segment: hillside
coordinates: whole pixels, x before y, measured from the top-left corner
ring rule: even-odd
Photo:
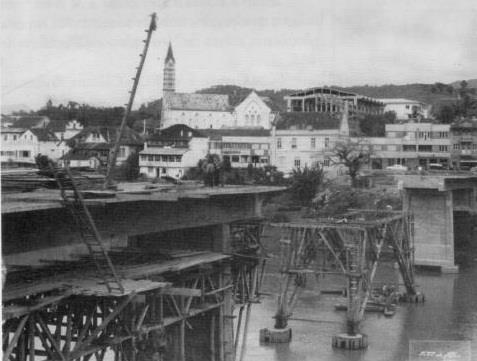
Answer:
[[[460,87],[460,80],[450,84],[437,83],[431,84],[418,84],[392,85],[370,86],[334,87],[339,89],[377,98],[406,98],[421,101],[433,105],[454,102],[457,94],[456,89]],[[196,91],[199,93],[205,93],[228,94],[232,105],[239,103],[244,97],[250,93],[253,89],[232,85],[218,85]],[[298,90],[289,89],[273,90],[268,89],[264,90],[255,90],[259,95],[267,97],[271,100],[280,111],[286,111],[286,104],[283,98],[286,95],[296,92]],[[477,79],[467,80],[468,84],[468,88],[477,88]]]

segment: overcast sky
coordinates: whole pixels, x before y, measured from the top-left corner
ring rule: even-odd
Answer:
[[[343,86],[358,85],[402,84],[414,82],[432,83],[437,81],[446,82],[477,77],[477,0],[396,0],[310,1],[241,0],[1,0],[1,100],[5,108],[20,104],[36,110],[50,98],[56,103],[71,100],[97,105],[122,105],[126,102],[145,36],[144,30],[149,24],[149,16],[153,11],[158,13],[158,29],[154,33],[136,99],[135,105],[162,97],[162,70],[168,42],[172,42],[176,63],[176,91],[191,91],[217,84],[234,84],[259,89],[302,88],[334,84]]]

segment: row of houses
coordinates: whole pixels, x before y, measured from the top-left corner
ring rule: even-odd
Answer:
[[[108,158],[119,131],[119,127],[105,127],[97,126],[83,127],[77,120],[51,120],[47,117],[31,116],[3,116],[0,130],[1,138],[1,148],[0,152],[2,166],[6,167],[19,166],[34,166],[36,156],[45,155],[61,165],[66,163],[75,168],[87,168],[96,169],[107,164]],[[137,153],[142,149],[144,142],[144,137],[126,126],[121,139],[117,161],[120,165],[133,153]]]
[[[289,112],[278,114],[270,129],[258,127],[248,128],[193,128],[186,124],[175,124],[147,137],[138,133],[127,127],[121,139],[117,163],[122,164],[132,153],[139,152],[140,172],[149,177],[171,176],[179,178],[208,154],[216,154],[229,161],[234,168],[274,166],[280,171],[288,173],[297,168],[309,167],[319,163],[332,177],[343,170],[334,166],[333,151],[336,143],[349,139],[358,140],[370,148],[372,156],[369,168],[381,169],[397,164],[412,168],[440,165],[444,168],[463,169],[477,165],[477,119],[469,119],[450,124],[437,124],[430,122],[409,122],[385,125],[385,137],[360,137],[356,118],[350,115],[345,104],[344,112],[336,113],[308,112]],[[66,127],[61,128],[43,118],[28,129],[18,128],[18,124],[27,125],[24,121],[1,129],[1,160],[3,165],[8,164],[33,165],[38,154],[46,155],[61,164],[68,163],[71,167],[96,168],[106,165],[111,149],[118,134],[118,127],[83,127],[75,121],[64,122]]]

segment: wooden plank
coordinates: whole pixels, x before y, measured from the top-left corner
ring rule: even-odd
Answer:
[[[11,318],[20,317],[33,311],[38,310],[46,306],[51,305],[60,301],[65,298],[70,296],[72,293],[71,289],[64,292],[66,293],[56,296],[48,296],[41,299],[36,303],[27,306],[19,305],[12,305],[6,306],[2,308],[2,315],[4,320],[11,319]]]
[[[199,297],[203,294],[202,293],[200,289],[187,288],[169,287],[168,288],[164,288],[160,290],[159,289],[159,294],[174,296],[180,296],[195,297]]]

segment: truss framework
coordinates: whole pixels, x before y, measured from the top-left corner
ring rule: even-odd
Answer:
[[[392,249],[393,255],[397,262],[408,294],[415,295],[416,291],[414,282],[413,261],[414,248],[413,243],[413,215],[387,212],[378,214],[374,211],[359,211],[339,220],[323,219],[306,223],[283,223],[271,225],[281,228],[281,280],[277,311],[275,317],[275,329],[286,329],[291,314],[309,275],[326,274],[339,274],[345,276],[347,280],[347,334],[354,335],[359,333],[359,327],[364,315],[366,305],[373,287],[373,282],[381,255],[385,249]]]

